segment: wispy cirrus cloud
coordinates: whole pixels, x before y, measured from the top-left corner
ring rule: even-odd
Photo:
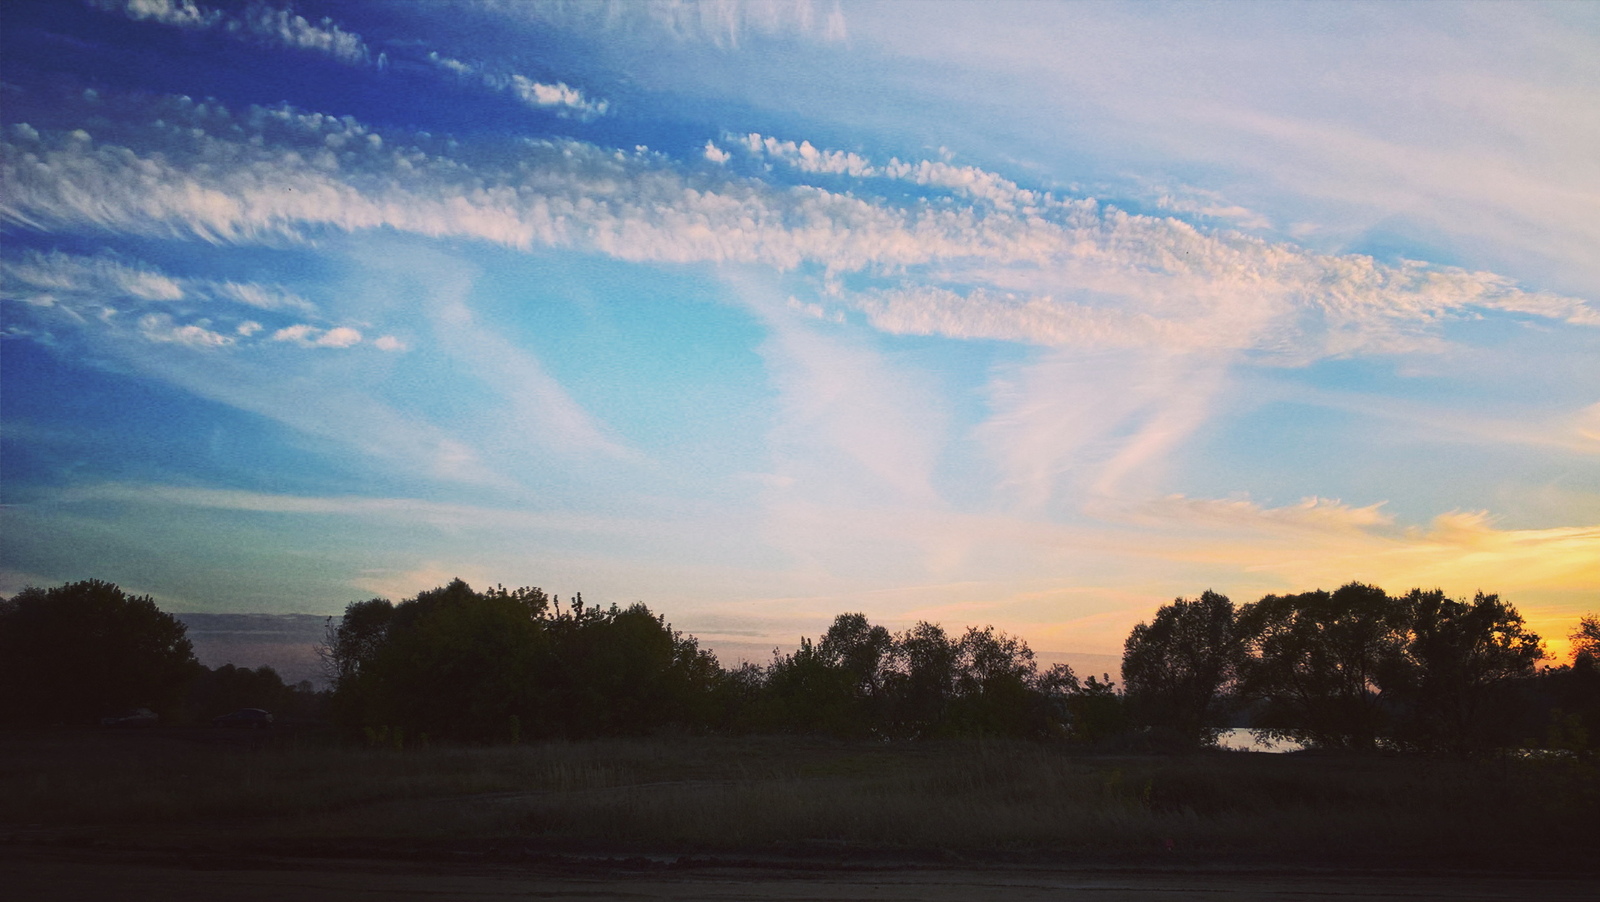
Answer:
[[[126,299],[138,302],[173,302],[187,299],[232,301],[262,310],[316,313],[316,307],[310,301],[280,287],[261,284],[176,277],[139,262],[108,254],[78,255],[55,251],[44,253],[29,250],[9,259],[0,259],[0,289],[15,298],[40,303],[45,297],[105,301]]]
[[[126,315],[138,313],[137,333],[154,342],[182,344],[194,348],[217,348],[247,344],[266,327],[252,318],[269,312],[286,316],[320,314],[314,303],[280,286],[238,281],[174,276],[141,261],[106,253],[91,256],[52,252],[25,251],[0,261],[0,298],[19,301],[66,319],[68,324],[98,323],[100,327],[115,332]],[[296,322],[275,329],[268,340],[305,347],[350,348],[364,341],[360,331],[350,326]],[[380,349],[397,350],[400,342],[392,336],[382,336]]]
[[[719,48],[735,49],[753,37],[779,38],[797,37],[836,44],[849,38],[846,18],[837,0],[719,0],[715,2],[693,2],[689,0],[649,0],[645,2],[606,0],[590,3],[530,4],[509,0],[479,0],[478,7],[517,21],[533,20],[561,27],[606,33],[635,35],[647,39],[667,38],[687,42],[702,42]]]
[[[1134,215],[1095,202],[1042,195],[939,162],[907,167],[903,177],[973,199],[969,205],[892,202],[805,186],[766,186],[731,178],[704,191],[657,157],[621,155],[579,142],[530,142],[514,168],[482,168],[345,120],[285,110],[252,110],[238,117],[213,109],[208,116],[281,138],[262,146],[205,134],[184,148],[158,132],[147,151],[77,133],[32,141],[19,132],[5,146],[4,176],[13,189],[0,207],[0,219],[41,228],[99,227],[139,234],[184,234],[215,242],[305,240],[318,229],[361,230],[384,228],[433,237],[468,237],[519,248],[566,247],[653,263],[757,263],[783,270],[809,266],[900,282],[902,286],[862,295],[859,303],[875,324],[888,330],[1057,344],[1175,340],[1199,347],[1246,349],[1294,360],[1421,348],[1437,342],[1439,322],[1487,309],[1594,325],[1600,315],[1586,300],[1524,290],[1500,275],[1411,262],[1389,265],[1361,255],[1327,255],[1229,232],[1206,233],[1179,219]],[[976,287],[964,295],[943,285],[964,281]]]
[[[488,71],[481,65],[460,60],[431,51],[427,58],[432,64],[461,78],[477,82],[492,90],[509,93],[534,109],[551,110],[560,115],[589,120],[606,115],[610,109],[609,101],[602,99],[591,99],[581,90],[562,82],[541,82],[516,73],[497,73]]]
[[[1320,359],[1447,348],[1443,325],[1497,311],[1586,327],[1600,324],[1600,314],[1585,300],[1523,289],[1503,276],[1407,261],[1389,265],[1363,255],[1322,254],[1233,232],[1206,232],[1179,218],[1135,215],[1085,199],[1036,192],[979,170],[933,161],[872,166],[858,158],[752,136],[744,148],[855,182],[853,190],[763,183],[731,173],[711,180],[658,154],[615,152],[577,141],[520,141],[515,163],[494,165],[420,135],[382,134],[357,121],[282,108],[242,111],[159,100],[164,124],[121,129],[114,144],[81,132],[47,133],[19,125],[0,149],[0,174],[11,189],[0,201],[0,220],[36,229],[88,229],[227,244],[309,242],[321,233],[388,230],[431,238],[466,238],[519,249],[559,248],[654,264],[747,264],[822,277],[814,307],[826,319],[854,310],[881,333],[995,340],[1053,349],[1051,354],[999,373],[989,390],[991,417],[974,430],[1017,502],[1047,505],[1068,489],[1109,494],[1155,490],[1164,461],[1214,413],[1231,368],[1245,358],[1294,366]],[[518,422],[568,422],[555,433],[587,436],[575,445],[620,448],[532,367],[523,378],[500,372],[490,380],[546,387],[527,395],[556,405],[520,413]],[[363,336],[355,325],[300,322],[277,323],[257,340],[317,347],[353,345]],[[246,332],[195,321],[147,331],[149,337],[192,326],[191,347],[211,333],[237,344]],[[869,190],[875,179],[914,183],[931,195],[890,201]],[[927,467],[878,467],[885,485],[895,485]],[[905,449],[939,444],[930,431]],[[376,346],[393,351],[404,343],[385,335]],[[1081,352],[1123,354],[1113,364]]]
[[[273,6],[263,2],[252,2],[236,12],[210,7],[191,0],[90,0],[90,6],[109,12],[120,14],[136,21],[147,21],[189,30],[213,30],[232,37],[293,49],[319,53],[349,65],[364,65],[374,62],[374,55],[360,36],[341,28],[329,18],[313,22],[296,13],[291,6]],[[381,65],[384,58],[379,54],[375,60]]]

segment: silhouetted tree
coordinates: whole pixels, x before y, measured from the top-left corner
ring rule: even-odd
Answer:
[[[1526,630],[1523,619],[1513,606],[1494,595],[1477,594],[1471,603],[1449,599],[1442,591],[1414,589],[1402,599],[1406,620],[1403,653],[1383,681],[1385,694],[1399,710],[1398,738],[1420,747],[1463,755],[1472,749],[1517,739],[1513,736],[1493,735],[1491,727],[1509,720],[1509,681],[1532,674],[1543,653],[1539,636]]]
[[[717,686],[724,677],[714,657],[639,603],[625,609],[590,607],[578,595],[565,607],[538,588],[475,590],[460,579],[395,605],[379,599],[350,605],[345,620],[329,629],[326,656],[335,678],[335,717],[348,728],[364,727],[393,735],[476,741],[514,741],[524,737],[637,734],[672,724],[698,727],[718,720]]]
[[[867,736],[878,724],[884,703],[888,659],[894,643],[886,628],[871,625],[863,613],[840,614],[816,644],[804,637],[793,654],[775,655],[767,674],[766,687],[784,729],[847,736]]]
[[[1034,685],[1037,671],[1033,653],[1024,640],[998,632],[991,626],[980,629],[971,626],[956,645],[955,698],[952,726],[956,732],[969,735],[1025,736],[1040,729],[1042,710]]]
[[[1032,687],[1040,707],[1039,736],[1061,738],[1070,736],[1073,717],[1071,705],[1073,699],[1081,690],[1081,684],[1069,664],[1057,663],[1035,675]]]
[[[383,645],[394,610],[393,604],[386,599],[374,598],[370,600],[350,603],[337,625],[329,618],[325,633],[324,644],[318,648],[328,680],[335,687],[356,679],[364,667],[373,661]]]
[[[1170,732],[1181,742],[1199,745],[1212,745],[1226,720],[1230,694],[1243,658],[1243,645],[1237,628],[1233,603],[1226,597],[1208,590],[1195,600],[1178,599],[1160,608],[1151,623],[1137,625],[1126,640],[1121,673],[1131,715],[1144,725]]]
[[[722,673],[713,655],[700,649],[696,640],[677,632],[640,602],[623,609],[586,608],[578,595],[565,617],[557,617],[547,625],[555,670],[547,676],[543,719],[549,728],[566,735],[581,736],[649,733],[668,724],[691,726],[707,723],[713,717],[712,693]]]
[[[261,708],[269,711],[281,720],[297,707],[296,690],[284,683],[278,673],[269,665],[254,669],[225,664],[215,669],[200,667],[190,682],[186,706],[192,719],[204,724],[216,716],[244,708]]]
[[[181,621],[159,610],[150,596],[130,596],[113,584],[94,579],[47,589],[29,587],[0,604],[0,720],[28,723],[89,723],[104,715],[143,705],[166,715],[174,711],[185,686],[199,667]]]
[[[884,627],[872,625],[863,613],[839,614],[817,645],[818,656],[826,665],[842,670],[849,680],[852,696],[865,701],[875,699],[881,695],[885,677],[885,670],[893,642],[891,635]]]
[[[919,622],[894,637],[887,680],[890,709],[885,725],[896,734],[910,737],[934,735],[945,731],[949,705],[954,694],[958,649],[939,625]]]
[[[366,722],[371,725],[399,728],[414,736],[425,732],[436,738],[487,740],[515,738],[521,727],[538,718],[540,679],[548,661],[547,638],[539,618],[547,603],[542,594],[524,596],[501,592],[477,593],[459,578],[445,586],[422,593],[395,606],[376,655],[361,668],[359,682],[367,698]]]
[[[1573,662],[1576,666],[1581,659],[1587,659],[1590,666],[1600,667],[1600,616],[1590,614],[1581,618],[1578,628],[1569,635]]]
[[[1374,586],[1351,582],[1332,593],[1321,590],[1289,596],[1269,595],[1239,611],[1238,622],[1248,653],[1241,666],[1241,690],[1258,701],[1257,728],[1271,737],[1291,739],[1324,748],[1372,749],[1385,727],[1385,713],[1379,699],[1383,675],[1393,673],[1403,649],[1407,619],[1405,606]]]

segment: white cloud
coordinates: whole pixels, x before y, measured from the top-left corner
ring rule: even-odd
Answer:
[[[7,295],[25,300],[31,293],[47,294],[54,298],[67,297],[94,299],[129,299],[140,302],[178,301],[186,296],[185,286],[180,281],[149,268],[108,255],[90,257],[67,254],[58,251],[47,254],[27,252],[20,259],[0,261],[0,284]]]
[[[316,52],[350,65],[364,65],[372,61],[372,54],[360,36],[343,30],[328,17],[314,23],[297,14],[289,7],[275,7],[263,2],[252,2],[236,14],[204,6],[189,0],[92,0],[92,5],[109,12],[117,12],[137,21],[151,21],[175,27],[198,30],[217,29],[232,36],[254,39],[289,48]]]
[[[138,324],[140,333],[151,342],[176,344],[197,349],[211,349],[234,344],[234,338],[210,330],[208,321],[179,325],[167,314],[150,313],[140,318]]]
[[[269,311],[292,310],[308,313],[316,313],[316,306],[309,301],[293,293],[274,287],[251,283],[241,283],[228,281],[214,287],[213,292],[218,295],[250,306]]]
[[[691,0],[602,0],[592,3],[532,4],[513,0],[481,0],[480,7],[519,19],[530,18],[560,27],[588,29],[618,35],[635,36],[647,42],[665,37],[678,41],[707,43],[720,48],[736,48],[753,37],[799,37],[830,43],[844,42],[848,37],[847,21],[837,0],[717,0],[702,3]]]
[[[581,91],[562,82],[542,83],[513,73],[505,82],[506,88],[514,95],[530,106],[541,109],[553,109],[574,114],[584,118],[592,118],[605,115],[609,108],[609,103],[604,100],[589,100]]]
[[[734,140],[753,156],[781,161],[804,172],[843,175],[861,178],[874,177],[881,174],[866,158],[852,152],[819,150],[808,141],[780,141],[754,132]],[[720,162],[729,158],[724,152]]]
[[[731,154],[717,147],[714,142],[708,140],[704,149],[704,156],[708,161],[719,164],[725,163],[731,158]]]
[[[1156,198],[1156,207],[1174,212],[1229,222],[1241,228],[1264,231],[1272,227],[1271,221],[1266,217],[1241,205],[1228,202],[1221,193],[1187,186],[1163,191]]]
[[[461,78],[476,79],[491,90],[508,92],[533,108],[554,111],[559,115],[575,117],[585,121],[606,115],[611,107],[609,101],[589,98],[579,89],[562,82],[543,83],[517,73],[497,74],[485,71],[482,66],[430,52],[427,59],[433,64]]]
[[[1505,311],[1587,325],[1600,324],[1600,312],[1583,300],[1521,289],[1503,276],[1410,262],[1388,265],[1360,255],[1329,255],[1229,232],[1207,233],[1174,218],[1134,215],[1087,201],[1038,194],[980,170],[941,163],[897,164],[904,178],[957,191],[970,204],[880,201],[808,186],[781,188],[736,179],[701,187],[656,159],[612,152],[580,142],[527,142],[513,166],[472,168],[444,153],[423,151],[398,135],[386,141],[357,122],[283,110],[254,110],[242,118],[212,109],[209,116],[264,131],[290,129],[291,147],[204,136],[186,154],[155,132],[151,151],[72,138],[6,145],[2,174],[11,190],[0,202],[0,219],[45,228],[99,227],[150,235],[190,234],[214,242],[299,240],[320,227],[354,231],[385,228],[433,237],[468,237],[516,247],[569,247],[640,262],[758,263],[785,271],[805,266],[897,279],[902,289],[865,294],[857,304],[887,330],[1060,345],[1126,347],[1175,342],[1184,347],[1255,351],[1293,363],[1319,358],[1439,347],[1441,323],[1485,311]],[[795,144],[797,158],[839,172],[866,171],[856,160],[815,152],[808,158]],[[964,295],[942,285],[973,285]]]
[[[297,343],[303,346],[311,346],[312,338],[319,330],[308,324],[298,324],[276,330],[271,337],[272,341]]]
[[[326,330],[307,324],[295,324],[275,331],[271,337],[271,341],[291,343],[302,347],[341,348],[348,348],[361,342],[362,336],[359,331],[348,327],[338,327]]]
[[[323,333],[316,341],[317,347],[346,348],[361,342],[362,336],[360,332],[352,328],[346,327],[336,327]]]
[[[443,56],[435,51],[429,53],[428,59],[436,65],[459,76],[468,77],[478,74],[478,69],[473,65],[457,59]]]
[[[0,260],[0,281],[8,295],[24,299],[31,293],[46,293],[92,305],[114,305],[122,300],[143,304],[184,301],[217,301],[237,303],[268,311],[292,310],[309,313],[317,312],[313,303],[278,286],[233,281],[175,277],[145,263],[107,253],[90,256],[53,252],[26,251],[9,260]]]
[[[121,314],[139,309],[162,308],[165,312],[148,315],[139,320],[141,334],[153,341],[199,347],[243,346],[266,327],[254,318],[240,318],[237,304],[263,311],[315,313],[314,304],[280,287],[256,283],[171,276],[139,261],[107,253],[92,256],[26,251],[9,260],[0,260],[0,299],[17,300],[54,312],[56,326],[96,323],[115,335]],[[271,340],[295,342],[303,346],[348,347],[360,342],[361,334],[351,327],[322,328],[305,323],[277,329]],[[209,314],[198,324],[174,325],[191,318],[202,308]]]
[[[406,344],[394,336],[390,335],[383,335],[373,341],[374,346],[380,350],[388,352],[401,352],[408,349]]]
[[[1113,306],[1094,307],[1044,296],[1022,296],[976,289],[965,295],[937,286],[918,286],[910,288],[865,292],[852,300],[877,329],[895,334],[926,335],[1009,341],[1050,346],[1095,348],[1155,347],[1182,348],[1204,343],[1202,338],[1180,324],[1140,312],[1129,312]]]
[[[201,7],[190,0],[95,0],[94,5],[103,9],[120,11],[132,19],[153,21],[172,26],[188,28],[209,28],[221,21],[224,15],[221,11]]]
[[[1296,504],[1273,508],[1265,508],[1247,498],[1219,499],[1191,498],[1181,495],[1172,496],[1131,506],[1125,513],[1151,525],[1206,525],[1225,528],[1236,527],[1255,529],[1283,527],[1323,532],[1332,531],[1370,530],[1393,525],[1394,517],[1382,510],[1384,502],[1353,508],[1336,499],[1309,497]]]

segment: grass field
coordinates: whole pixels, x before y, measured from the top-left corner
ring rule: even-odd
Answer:
[[[1050,745],[1020,742],[852,743],[804,739],[695,737],[553,743],[485,748],[364,748],[278,736],[231,741],[209,731],[72,732],[0,733],[0,833],[9,842],[98,842],[124,847],[387,847],[393,849],[502,846],[624,854],[827,855],[1098,861],[1140,860],[1314,863],[1556,870],[1593,869],[1595,777],[1565,762],[1508,760],[1476,763],[1410,758],[1215,753],[1191,756],[1097,757]]]

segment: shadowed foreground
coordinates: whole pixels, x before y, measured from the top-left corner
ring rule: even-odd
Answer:
[[[1222,891],[1243,898],[1592,898],[1593,776],[1559,761],[1460,762],[1435,759],[1223,753],[1189,756],[1093,756],[1027,742],[872,743],[774,738],[659,738],[491,747],[353,748],[292,734],[158,729],[140,733],[61,731],[0,734],[0,867],[25,898],[99,898],[114,885],[120,898],[349,898],[362,892],[413,897],[832,899],[1084,898],[1183,898]]]

